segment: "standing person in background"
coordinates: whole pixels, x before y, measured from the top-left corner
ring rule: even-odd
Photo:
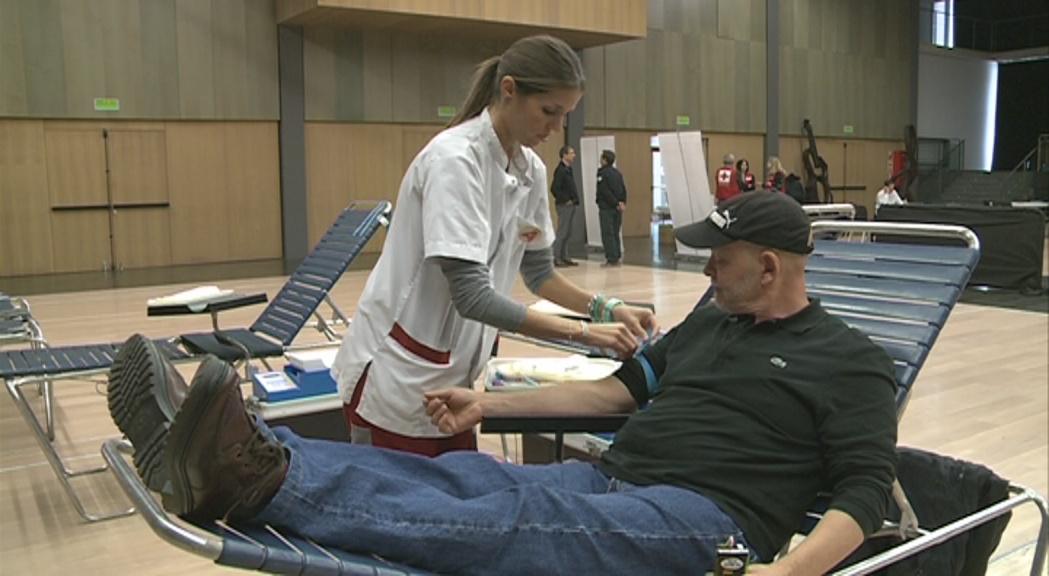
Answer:
[[[555,267],[577,266],[578,264],[570,259],[568,253],[568,241],[571,236],[573,219],[579,200],[577,189],[572,170],[572,164],[576,155],[574,149],[567,145],[560,149],[560,161],[555,169],[551,189],[558,217],[558,225],[553,248],[554,263]]]
[[[479,65],[465,102],[448,128],[436,135],[414,159],[402,180],[391,225],[380,256],[368,278],[353,318],[332,367],[354,442],[432,456],[455,450],[476,450],[476,440],[472,429],[448,435],[432,424],[420,400],[424,392],[450,386],[471,388],[486,366],[500,329],[544,339],[564,338],[611,350],[619,357],[631,357],[641,339],[659,329],[651,312],[580,288],[554,269],[546,167],[532,148],[562,129],[564,119],[582,97],[585,80],[577,53],[566,43],[548,35],[519,39],[503,53]],[[531,292],[602,323],[584,323],[538,312],[509,297],[518,275]]]
[[[601,165],[597,174],[597,188],[596,201],[598,205],[602,243],[606,259],[602,266],[609,267],[621,266],[622,249],[620,235],[622,216],[626,205],[627,191],[621,174],[614,165],[616,158],[615,153],[609,149],[601,152],[600,161]]]
[[[772,191],[781,193],[785,193],[785,180],[787,175],[782,163],[779,158],[775,156],[770,156],[766,166],[768,175],[763,187],[767,191]]]
[[[717,203],[730,199],[739,194],[741,190],[739,184],[736,168],[734,167],[735,159],[733,153],[726,153],[723,158],[723,165],[716,171],[716,190],[715,195]]]
[[[756,183],[754,175],[750,172],[748,160],[741,158],[735,163],[738,184],[740,192],[748,192],[756,189]]]
[[[877,192],[875,204],[875,214],[882,205],[901,205],[906,203],[898,194],[891,179],[886,179],[883,184],[883,188]]]

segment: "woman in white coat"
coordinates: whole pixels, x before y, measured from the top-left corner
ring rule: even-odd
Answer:
[[[383,251],[369,278],[333,366],[354,441],[429,455],[460,449],[477,449],[473,431],[447,436],[433,426],[423,407],[423,392],[452,385],[471,387],[486,365],[500,328],[535,337],[569,339],[629,356],[646,336],[659,329],[651,312],[580,288],[554,269],[551,247],[554,237],[547,198],[545,165],[531,148],[561,130],[566,114],[573,110],[583,93],[584,78],[577,54],[566,43],[546,35],[520,39],[502,54],[479,65],[467,99],[449,127],[434,137],[413,161],[403,179]],[[508,298],[518,273],[532,292],[569,309],[588,314],[595,322],[586,323],[540,313]]]

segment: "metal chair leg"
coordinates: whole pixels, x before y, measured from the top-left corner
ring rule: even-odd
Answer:
[[[69,481],[70,478],[101,473],[109,469],[108,465],[72,470],[62,460],[55,450],[48,436],[30,407],[20,387],[30,382],[19,382],[15,380],[5,380],[6,388],[17,406],[62,486],[80,516],[89,522],[101,521],[126,516],[134,513],[135,509],[131,507],[126,509],[100,513],[94,513],[88,512]],[[45,404],[51,404],[47,400],[45,395]],[[49,381],[46,390],[50,391]]]

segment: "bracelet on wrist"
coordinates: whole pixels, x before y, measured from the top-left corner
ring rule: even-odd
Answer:
[[[613,322],[613,310],[617,307],[624,304],[623,300],[616,298],[608,298],[604,303],[601,313],[602,322]]]
[[[595,293],[591,297],[588,303],[588,314],[593,322],[600,322],[602,317],[602,309],[605,303],[606,298],[603,294]]]

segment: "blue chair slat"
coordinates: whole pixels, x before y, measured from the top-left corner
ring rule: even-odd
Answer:
[[[176,341],[169,339],[153,340],[161,352],[170,360],[181,360],[191,357],[184,350],[179,347]]]
[[[814,244],[814,253],[818,255],[829,255],[843,257],[857,257],[896,261],[940,265],[960,265],[973,268],[979,256],[978,251],[963,247],[909,244],[842,242],[817,240]]]
[[[823,273],[806,270],[806,285],[812,290],[843,292],[865,295],[943,303],[952,302],[957,292],[957,288],[946,284],[931,284],[879,278],[862,278],[850,275],[841,275],[834,273]]]
[[[0,376],[6,377],[19,374],[26,374],[29,368],[29,366],[22,354],[22,350],[13,350],[9,351],[0,352]]]
[[[218,564],[282,574],[323,575],[396,575],[411,576],[427,574],[377,558],[356,554],[336,548],[324,547],[300,537],[287,535],[275,528],[256,525],[236,525],[227,530],[214,524],[197,526],[223,538],[223,549],[221,555],[214,561]]]
[[[311,305],[315,307],[315,303],[323,300],[324,295],[329,291],[329,287],[319,286],[304,279],[306,278],[299,277],[290,282],[283,288],[284,295],[280,306],[296,307],[303,310],[307,310],[307,313],[312,312]]]
[[[870,338],[876,343],[883,347],[894,361],[900,362],[911,365],[920,365],[924,362],[929,349],[928,347],[920,343],[914,342],[904,342],[892,340],[887,340],[883,338]]]
[[[343,265],[326,267],[318,266],[316,261],[309,263],[304,263],[289,280],[292,284],[306,286],[312,286],[320,290],[324,290],[332,284],[331,278],[334,271],[342,269]]]
[[[930,305],[901,301],[891,301],[823,293],[818,290],[814,290],[809,293],[819,298],[823,306],[829,310],[857,314],[862,314],[901,319],[918,320],[939,326],[944,323],[949,312],[948,307],[941,305]]]
[[[267,335],[280,342],[285,346],[289,346],[301,329],[304,322],[300,321],[301,316],[283,309],[272,309],[264,320],[258,321],[251,327],[251,331]]]
[[[898,412],[902,409],[906,394],[909,393],[911,387],[919,371],[919,366],[901,365],[897,365],[896,376],[899,389],[896,401]]]
[[[811,272],[819,272],[839,274],[849,274],[858,276],[946,284],[962,287],[970,275],[970,270],[955,266],[939,266],[906,262],[897,262],[873,260],[859,260],[815,255],[810,258],[806,271]]]
[[[932,326],[917,324],[907,324],[870,318],[864,318],[838,313],[839,317],[849,325],[863,332],[869,336],[911,342],[933,342],[938,333],[938,329]]]

